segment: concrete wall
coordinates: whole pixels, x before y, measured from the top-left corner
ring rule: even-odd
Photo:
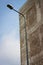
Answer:
[[[29,65],[43,65],[43,0],[27,0],[27,1],[23,6],[22,8],[21,6],[20,12],[24,14],[26,19],[26,25],[27,37],[27,41],[28,45],[27,43],[28,47],[28,57]],[[26,54],[26,45],[25,40],[26,42],[25,37],[25,32],[24,23],[24,19],[20,14],[19,18],[20,17],[19,21],[20,19],[20,48],[21,52],[20,50],[21,54],[21,65],[27,65]]]

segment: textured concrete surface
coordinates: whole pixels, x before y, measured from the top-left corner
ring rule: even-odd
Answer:
[[[26,24],[27,38],[28,52],[28,57],[29,65],[43,65],[43,0],[27,0],[27,2],[21,7],[20,12],[24,14],[26,19]],[[23,17],[21,15],[19,16],[20,24],[20,45],[21,59],[21,65],[27,65],[26,54],[26,45],[25,40],[26,42],[25,38],[25,34],[24,21]]]

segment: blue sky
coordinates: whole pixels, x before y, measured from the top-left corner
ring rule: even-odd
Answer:
[[[9,4],[13,5],[14,8],[18,10],[19,10],[19,8],[27,1],[25,0],[0,0],[0,65],[20,65],[20,39],[19,26],[19,15],[15,12],[7,8],[6,5]]]

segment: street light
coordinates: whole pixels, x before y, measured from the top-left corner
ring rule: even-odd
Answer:
[[[26,20],[24,14],[23,14],[20,12],[14,9],[11,5],[7,4],[7,7],[12,10],[18,13],[23,16],[24,20],[24,25],[25,31],[25,35],[26,47],[26,53],[27,65],[29,65],[28,54],[28,48],[27,37],[26,25]]]

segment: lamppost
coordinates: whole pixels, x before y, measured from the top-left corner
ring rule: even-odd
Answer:
[[[28,48],[27,37],[26,25],[26,20],[24,14],[23,14],[15,9],[10,5],[8,3],[7,7],[12,10],[18,13],[23,16],[24,20],[24,24],[25,32],[25,36],[26,48],[26,53],[27,65],[29,65],[28,54]]]

